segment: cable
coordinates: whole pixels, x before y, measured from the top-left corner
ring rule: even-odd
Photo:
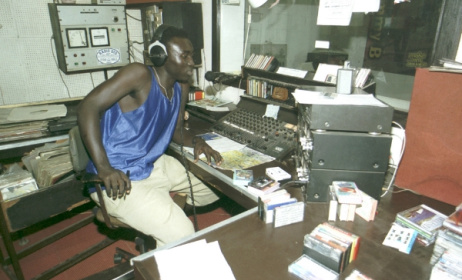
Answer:
[[[383,197],[388,193],[392,186],[393,185],[398,168],[401,161],[402,156],[403,156],[406,144],[406,138],[404,133],[402,141],[402,145],[400,153],[397,161],[395,165],[396,166],[394,171],[387,188],[383,194],[380,196]],[[391,123],[396,125],[403,130],[405,129],[398,123],[394,121]]]
[[[184,145],[183,128],[180,129],[181,137],[181,145],[180,145],[183,163],[186,173],[190,188],[190,193],[192,204],[194,225],[195,231],[198,231],[198,226],[196,210],[195,203],[193,188],[191,180],[189,173],[188,163],[187,162],[184,150]]]
[[[55,61],[55,63],[57,67],[60,77],[67,91],[68,97],[71,98],[70,93],[70,91],[62,76],[62,72],[60,71],[59,66],[56,55],[55,56],[53,45],[53,41],[54,39],[53,34],[50,39],[51,49],[53,57]]]
[[[94,79],[92,73],[94,72],[89,72],[92,84],[94,90],[95,87],[95,84]]]
[[[245,40],[244,45],[243,55],[242,60],[242,65],[245,65],[245,56],[248,43],[248,39],[250,31],[251,19],[251,11],[252,9],[250,5],[249,6],[249,10],[247,18],[247,27]]]
[[[125,12],[126,16],[127,16],[133,19],[141,22],[143,20],[136,18],[128,13],[127,12],[126,10]]]

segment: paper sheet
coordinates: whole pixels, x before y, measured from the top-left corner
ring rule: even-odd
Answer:
[[[278,69],[276,73],[284,75],[289,76],[300,78],[304,78],[307,75],[308,71],[301,70],[284,67],[278,67]]]
[[[317,22],[318,25],[349,26],[351,18],[353,9],[353,0],[320,0]]]
[[[330,64],[320,63],[317,69],[313,78],[313,80],[323,82],[334,84],[336,84],[336,79],[338,71],[338,69],[343,68],[341,67],[343,66]]]
[[[65,105],[61,104],[62,105],[45,105],[33,106],[19,107],[12,109],[7,119],[9,121],[31,121],[42,120],[66,116],[67,112],[67,109]]]
[[[220,248],[218,241],[208,243],[203,239],[198,241],[154,253],[154,257],[157,263],[161,280],[176,280],[180,279],[199,280],[214,280],[218,279],[225,280],[235,280],[233,273]]]
[[[200,136],[205,140],[210,147],[217,151],[221,153],[227,152],[229,151],[240,150],[246,146],[228,138],[215,133],[205,133],[207,134],[197,135]]]
[[[380,0],[354,0],[353,3],[353,12],[362,12],[367,13],[372,12],[376,12],[379,10],[380,4]]]
[[[353,94],[345,95],[347,94],[326,93],[313,91],[303,90],[296,89],[292,94],[297,102],[301,104],[308,104],[331,105],[363,105],[383,107],[387,106],[379,100],[375,98],[372,94]]]
[[[245,169],[274,160],[274,158],[247,147],[246,146],[228,138],[215,133],[198,134],[206,141],[209,146],[220,153],[224,160],[220,166],[217,166],[212,158],[212,167],[227,170]],[[192,154],[193,154],[193,148],[188,147],[184,147],[185,150]],[[200,155],[200,160],[206,161],[206,156],[204,154]]]

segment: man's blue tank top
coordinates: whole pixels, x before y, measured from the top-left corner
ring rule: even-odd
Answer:
[[[147,178],[150,174],[153,168],[153,164],[166,150],[173,136],[179,111],[179,107],[181,102],[181,88],[178,82],[174,84],[174,93],[171,101],[163,94],[153,74],[153,70],[150,68],[152,76],[152,83],[149,95],[146,101],[138,108],[129,112],[122,112],[118,103],[115,104],[105,112],[101,120],[101,124],[102,141],[109,159],[110,163],[113,167],[126,173],[129,169],[131,180],[141,180]],[[97,170],[91,160],[87,167],[87,171],[96,174]]]

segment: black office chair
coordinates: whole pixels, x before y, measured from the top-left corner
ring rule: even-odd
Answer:
[[[71,159],[74,171],[76,172],[76,178],[86,185],[91,184],[95,186],[100,206],[95,208],[95,216],[98,221],[105,224],[110,229],[115,230],[120,228],[131,229],[131,227],[120,221],[116,218],[108,214],[105,205],[103,197],[103,191],[101,187],[102,181],[96,174],[90,174],[85,171],[87,164],[89,160],[89,156],[82,141],[78,127],[76,126],[69,131],[69,147]],[[135,240],[139,252],[142,253],[146,252],[146,249],[155,249],[155,239],[149,238],[138,231]],[[128,260],[135,256],[132,254],[119,248],[116,248],[116,252],[114,256],[114,263],[120,263],[123,259]]]

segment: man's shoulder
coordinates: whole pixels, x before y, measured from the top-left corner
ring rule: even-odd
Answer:
[[[124,66],[119,70],[118,75],[118,76],[122,76],[127,78],[130,79],[134,78],[139,81],[139,79],[143,79],[143,77],[150,81],[151,77],[151,71],[149,70],[149,66],[146,65],[138,62],[133,62]]]
[[[139,62],[131,62],[123,67],[122,69],[136,69],[142,71],[148,71],[149,73],[149,66]]]

